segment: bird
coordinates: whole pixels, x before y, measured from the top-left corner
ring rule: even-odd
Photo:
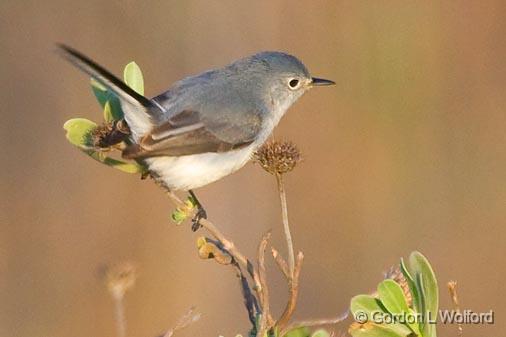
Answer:
[[[124,120],[130,129],[129,144],[121,153],[124,158],[134,160],[146,167],[149,173],[157,182],[170,191],[187,191],[197,200],[193,190],[216,181],[242,168],[251,158],[253,153],[266,141],[285,113],[299,98],[311,88],[336,84],[330,80],[312,77],[304,64],[295,56],[281,51],[264,51],[237,60],[223,67],[210,70],[177,81],[167,90],[151,98],[139,94],[110,72],[87,56],[67,45],[57,44],[57,51],[66,59],[114,93],[119,99],[124,115]],[[198,201],[200,218],[207,215]]]

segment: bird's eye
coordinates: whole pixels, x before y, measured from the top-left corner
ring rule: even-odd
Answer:
[[[299,86],[300,82],[298,79],[291,79],[288,84],[291,89],[295,89]]]

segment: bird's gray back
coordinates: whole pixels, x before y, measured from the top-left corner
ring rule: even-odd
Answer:
[[[270,89],[273,81],[279,81],[282,74],[291,73],[309,75],[307,70],[300,60],[291,55],[279,52],[263,52],[238,60],[222,68],[211,70],[195,76],[188,77],[177,82],[167,91],[152,99],[162,107],[162,113],[151,117],[158,123],[163,122],[183,111],[197,111],[201,122],[211,131],[222,139],[231,142],[255,137],[264,119],[269,116],[273,108],[273,102]]]

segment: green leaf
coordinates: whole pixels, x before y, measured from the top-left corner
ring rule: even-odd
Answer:
[[[421,253],[414,251],[410,256],[409,260],[411,269],[411,273],[415,275],[420,274],[423,281],[423,290],[425,295],[426,305],[426,309],[435,314],[438,310],[438,287],[436,278],[433,270],[430,264],[426,258]]]
[[[350,310],[354,318],[359,313],[366,313],[368,319],[371,319],[372,313],[381,311],[382,312],[386,312],[386,309],[382,305],[380,300],[370,295],[357,295],[351,299]]]
[[[109,108],[110,116],[106,116],[106,112],[104,111],[104,119],[107,121],[111,121],[107,119],[110,118],[113,120],[121,120],[123,117],[123,113],[120,102],[117,96],[113,92],[109,90],[93,78],[90,81],[93,92],[99,103],[105,111],[107,102],[110,106]]]
[[[114,121],[114,117],[113,115],[111,106],[110,101],[108,101],[105,103],[104,110],[104,120],[107,122],[112,122]]]
[[[133,162],[130,163],[115,159],[104,154],[104,153],[92,150],[84,150],[84,152],[94,159],[104,164],[119,170],[126,173],[132,173],[130,174],[140,173],[144,172],[144,168],[138,164]]]
[[[386,279],[379,284],[377,289],[379,298],[386,309],[391,313],[404,313],[410,311],[402,289],[394,280],[390,279]]]
[[[124,79],[125,83],[139,94],[144,95],[144,82],[142,73],[138,65],[134,62],[130,62],[124,69]]]
[[[319,329],[312,333],[311,337],[330,337],[330,333],[327,331],[323,329]]]
[[[67,132],[66,137],[70,143],[77,147],[86,154],[92,158],[104,164],[127,173],[140,173],[144,172],[144,168],[140,165],[134,162],[130,163],[115,159],[108,156],[105,153],[94,150],[91,141],[90,133],[97,127],[96,123],[83,118],[75,118],[66,122],[63,127]]]
[[[306,327],[300,327],[302,328],[297,328],[289,331],[283,336],[287,337],[309,337],[310,335],[309,329]]]
[[[365,324],[354,324],[350,327],[349,332],[353,337],[405,337],[410,334],[400,333],[396,328],[395,330],[394,325],[378,324],[373,323],[369,322]],[[409,332],[411,331],[406,328]]]
[[[373,325],[379,327],[380,331],[391,331],[397,335],[394,336],[407,336],[413,332],[406,326],[399,323],[381,324],[377,324],[374,322],[375,316],[382,313],[384,314],[388,312],[380,300],[370,295],[358,295],[353,297],[350,304],[350,310],[354,319],[362,326],[369,326]],[[370,328],[374,330],[370,333],[374,333],[378,330],[375,328]],[[368,335],[356,335],[359,336],[370,336]],[[362,332],[356,332],[359,334]]]
[[[420,313],[423,312],[420,307],[421,303],[420,295],[416,286],[415,281],[412,276],[409,272],[406,266],[403,258],[401,258],[400,263],[400,269],[405,278],[409,288],[412,298],[412,306],[415,310],[415,311]]]
[[[184,206],[176,208],[173,212],[171,216],[172,220],[178,225],[179,225],[189,217],[194,210],[196,206],[196,202],[194,200],[190,195],[184,203]]]
[[[84,148],[86,149],[92,146],[90,134],[97,126],[97,124],[89,120],[82,118],[75,118],[67,121],[63,126],[64,130],[66,130],[66,137],[70,143],[83,149]]]
[[[398,283],[391,279],[386,279],[379,284],[377,289],[379,298],[384,307],[391,313],[396,315],[400,318],[403,317],[407,320],[408,319],[413,319],[413,322],[409,323],[408,322],[404,323],[407,326],[416,334],[419,335],[418,321],[417,317],[411,315],[411,312],[406,299],[403,291],[401,287]]]
[[[414,277],[417,290],[420,295],[420,305],[424,318],[424,322],[429,322],[427,320],[437,318],[439,301],[437,280],[436,279],[435,274],[428,260],[420,252],[414,251],[409,258],[410,274],[415,276]],[[436,325],[431,323],[426,323],[421,326],[422,335],[425,337],[436,337]]]

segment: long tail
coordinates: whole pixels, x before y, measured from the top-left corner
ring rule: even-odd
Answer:
[[[122,105],[126,120],[134,136],[134,139],[140,137],[152,128],[151,115],[160,113],[160,107],[154,102],[135,91],[107,70],[86,56],[71,47],[61,44],[57,44],[59,54],[70,62],[105,86],[117,95]]]

